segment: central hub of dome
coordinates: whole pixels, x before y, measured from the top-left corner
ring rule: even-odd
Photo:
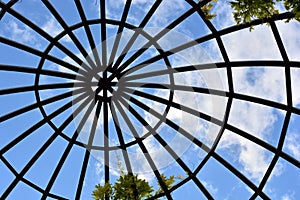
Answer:
[[[117,91],[117,85],[118,81],[117,78],[115,78],[111,79],[110,77],[106,78],[105,77],[101,77],[98,82],[95,92],[96,93],[95,95],[99,97],[107,97],[107,98],[112,96],[115,91]]]

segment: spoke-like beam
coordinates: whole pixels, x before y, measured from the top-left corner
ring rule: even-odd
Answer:
[[[182,168],[185,172],[191,176],[192,176],[192,179],[199,188],[205,195],[208,199],[212,199],[211,195],[201,182],[195,177],[197,176],[192,175],[192,171],[190,169],[183,161],[180,157],[165,141],[156,131],[156,130],[149,125],[140,114],[136,113],[137,119],[143,124],[147,126],[144,126],[154,137],[161,145],[173,158]],[[154,116],[161,119],[164,118],[164,117],[146,105],[137,100],[138,99],[129,98],[129,96],[126,96],[126,99],[133,102],[147,112],[152,114]],[[123,104],[131,110],[134,109],[125,101],[123,101]],[[195,138],[194,139],[190,141],[192,142],[197,145],[196,143],[198,143],[202,143]],[[209,148],[202,144],[198,147],[206,150]],[[167,126],[171,123],[166,122]],[[188,132],[186,131],[182,130],[182,132]],[[181,133],[181,131],[176,130],[180,133]],[[187,137],[191,138],[191,135]]]
[[[165,35],[171,31],[174,27],[178,25],[185,19],[191,15],[195,12],[195,8],[191,8],[182,15],[175,20],[166,27],[156,35],[153,37],[151,41],[149,41],[144,45],[127,60],[122,64],[118,67],[117,71],[120,72],[121,72],[124,70],[141,55],[151,46],[152,46],[154,41],[156,42],[162,38]]]
[[[156,166],[151,156],[142,141],[139,141],[138,144],[142,151],[151,168],[157,179],[165,194],[168,199],[172,199],[167,187],[166,186],[161,177],[161,175]],[[120,99],[120,102],[115,102],[116,105],[122,117],[125,121],[130,130],[137,139],[139,137],[137,132],[129,117],[127,115],[124,109],[122,108],[121,103],[126,107],[127,105],[126,101],[122,99]],[[138,114],[132,107],[128,107],[128,110],[139,120],[141,120],[141,116],[140,118]],[[146,126],[150,126],[149,124],[145,124]]]
[[[79,87],[83,87],[87,84],[83,83],[73,82],[69,82],[67,83],[60,83],[46,84],[35,86],[27,86],[11,88],[0,90],[0,95],[16,94],[17,93],[27,92],[34,91],[35,89],[39,90],[60,89],[67,89],[65,88],[73,89]]]
[[[32,22],[28,19],[9,7],[5,6],[5,4],[0,1],[0,6],[13,16],[22,22],[43,37],[50,42],[52,42],[62,51],[80,65],[87,71],[90,71],[90,68],[79,58],[72,52],[65,47],[51,36],[37,25]],[[79,73],[83,70],[78,70],[74,71]],[[63,65],[62,66],[69,68],[67,66]],[[40,57],[44,57],[45,55],[44,56],[40,56]],[[85,74],[83,73],[82,73],[83,75]]]
[[[43,69],[39,70],[35,68],[28,67],[22,66],[8,65],[0,64],[0,71],[6,71],[24,73],[33,74],[40,73],[38,74],[54,77],[63,78],[73,80],[83,81],[86,79],[79,75],[72,74],[65,72],[56,71]]]
[[[74,132],[71,141],[76,141],[83,128],[87,121],[94,107],[93,98],[90,98],[84,101],[69,117],[68,120],[64,121],[70,123],[73,118],[75,118],[77,114],[78,115],[80,111],[82,111],[87,104],[90,103],[87,110],[84,115],[79,124],[76,128],[75,132]],[[58,175],[70,152],[74,145],[74,142],[69,142],[64,152],[56,166],[56,167],[49,181],[43,194],[42,199],[45,200],[47,197]],[[64,123],[61,127],[62,131],[65,128],[66,124]]]
[[[165,124],[169,126],[176,131],[177,131],[192,142],[196,145],[203,149],[204,151],[209,152],[210,150],[211,149],[202,142],[193,136],[192,134],[185,130],[174,122],[167,118],[166,118],[164,122]],[[123,94],[124,98],[138,106],[144,110],[150,113],[157,118],[163,118],[163,116],[161,114],[154,110],[149,107],[140,101],[133,97],[131,97],[125,93]],[[122,100],[123,101],[125,102],[123,104],[127,103],[126,104],[126,106],[128,106],[133,109],[126,101]],[[200,116],[198,115],[194,115],[198,117]]]
[[[82,20],[82,21],[89,43],[91,49],[96,63],[98,69],[101,65],[101,62],[99,58],[99,55],[98,50],[95,43],[93,35],[87,21],[87,19],[81,4],[80,0],[75,0],[75,3],[80,16]]]
[[[113,66],[114,71],[117,69],[122,62],[124,58],[125,58],[127,54],[130,50],[130,49],[138,37],[140,33],[138,30],[141,29],[143,29],[149,21],[162,2],[162,0],[156,0],[149,11],[148,11],[146,15],[142,21],[138,28],[128,42],[125,46],[125,47],[122,51],[120,55],[116,61]]]
[[[129,157],[128,153],[126,149],[125,143],[122,130],[120,126],[121,126],[119,121],[116,109],[113,103],[111,101],[110,103],[110,108],[112,115],[112,121],[113,119],[115,129],[117,133],[118,138],[121,148],[121,149],[124,159],[126,167],[128,173],[133,173],[132,168]]]
[[[19,109],[5,115],[0,117],[0,122],[3,122],[9,119],[13,118],[17,116],[35,109],[41,106],[47,105],[60,100],[70,97],[76,94],[80,94],[81,93],[86,92],[86,90],[85,88],[81,88],[76,91],[71,91],[55,96],[44,100],[39,103],[41,104],[35,103],[34,103],[25,107],[23,107]]]
[[[115,58],[119,45],[121,37],[122,37],[122,33],[124,29],[124,24],[126,21],[128,15],[132,0],[127,0],[125,5],[121,19],[119,28],[118,29],[116,37],[114,41],[112,50],[110,56],[108,64],[108,65],[110,68],[112,64],[113,66],[113,62]]]
[[[37,152],[30,160],[16,177],[14,180],[5,191],[2,196],[5,199],[15,187],[28,171],[38,159],[49,147],[59,135],[60,133],[67,125],[67,121],[65,121],[65,123],[54,133],[51,136],[43,145]],[[62,113],[73,105],[72,101],[70,102],[69,102],[57,110],[53,113],[51,114],[58,113]],[[73,115],[72,115],[68,118],[70,119],[68,122],[69,123],[72,121],[73,117]],[[85,105],[85,103],[84,103],[79,106],[81,106],[81,110]],[[90,101],[90,99],[86,99],[85,101],[86,103]],[[78,100],[84,95],[77,97],[77,101]],[[54,114],[57,115],[59,114]]]
[[[83,47],[81,43],[72,31],[69,30],[70,28],[57,11],[50,2],[51,1],[45,0],[41,0],[55,18],[60,24],[67,33],[68,35],[74,43],[84,57],[86,59],[90,66],[88,67],[93,68],[97,68],[94,62],[91,58],[90,56],[86,51],[84,47]],[[83,61],[83,65],[87,65],[84,63]]]
[[[0,42],[19,49],[27,52],[36,56],[41,57],[39,58],[44,58],[50,61],[66,68],[70,70],[83,75],[86,76],[88,75],[88,72],[84,71],[76,66],[73,65],[61,59],[55,57],[48,54],[46,55],[42,52],[29,46],[27,46],[25,45],[0,36]]]

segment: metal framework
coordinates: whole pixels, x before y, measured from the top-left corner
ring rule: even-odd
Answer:
[[[1,43],[39,57],[39,64],[34,67],[18,66],[0,63],[0,72],[4,71],[31,74],[35,76],[34,84],[30,86],[4,88],[0,88],[0,96],[12,95],[32,91],[35,95],[35,102],[0,116],[0,123],[6,122],[32,110],[39,109],[43,119],[34,124],[0,149],[0,160],[14,176],[13,180],[1,195],[1,199],[6,199],[20,182],[41,193],[42,199],[49,197],[56,199],[67,199],[63,196],[50,192],[73,147],[76,146],[84,149],[84,156],[75,193],[75,199],[80,199],[89,161],[93,150],[103,152],[104,170],[104,178],[106,182],[110,181],[110,166],[111,152],[122,149],[122,159],[128,172],[134,172],[130,155],[126,151],[135,145],[144,153],[145,157],[164,192],[156,197],[164,196],[172,200],[171,193],[190,181],[195,184],[208,200],[214,198],[197,176],[210,159],[215,159],[250,188],[253,192],[251,199],[259,197],[263,199],[270,199],[263,190],[276,164],[280,158],[299,168],[300,164],[298,160],[283,151],[283,146],[292,114],[300,115],[300,109],[295,107],[292,102],[291,73],[291,67],[300,68],[300,62],[290,61],[287,54],[275,22],[290,17],[290,13],[281,14],[269,20],[272,32],[282,57],[281,61],[269,60],[231,61],[220,37],[260,24],[261,20],[256,20],[249,24],[229,27],[218,31],[213,24],[206,19],[199,7],[209,2],[208,0],[199,1],[185,0],[191,8],[154,36],[150,35],[143,29],[161,4],[162,0],[155,1],[150,10],[138,26],[126,22],[132,1],[126,1],[121,19],[117,20],[106,18],[106,1],[100,0],[100,19],[87,19],[82,5],[83,1],[75,0],[75,4],[82,22],[69,26],[50,1],[46,0],[41,1],[63,28],[63,31],[54,37],[14,9],[19,0],[12,0],[7,2],[0,1],[0,21],[8,14],[19,20],[49,42],[48,46],[42,51],[32,47],[1,36]],[[224,91],[202,87],[194,87],[175,84],[176,73],[194,71],[213,68],[209,63],[197,66],[182,66],[174,70],[170,60],[170,56],[195,45],[203,43],[212,39],[216,40],[224,61],[215,64],[216,68],[226,70],[228,82],[228,91]],[[285,117],[278,144],[274,146],[259,138],[227,122],[231,112],[232,103],[234,99],[255,103],[285,111]],[[215,151],[226,129],[256,144],[274,154],[273,158],[261,182],[257,185],[234,166]],[[233,87],[232,69],[240,67],[261,67],[259,66],[283,68],[285,72],[287,105],[262,98],[249,95],[236,93]],[[198,14],[212,32],[197,39],[192,43],[188,42],[180,45],[170,50],[164,50],[157,42],[169,32],[193,14]],[[161,173],[143,141],[151,135],[173,157],[176,162],[188,175],[169,190],[162,180]],[[180,104],[174,101],[174,91],[192,91],[198,93],[219,96],[227,99],[225,112],[222,120]],[[61,138],[69,142],[44,188],[24,176],[57,138]],[[167,117],[171,108],[175,108],[221,127],[211,147],[195,137]],[[53,129],[53,133],[20,171],[15,168],[6,157],[7,153],[46,123]],[[206,153],[202,161],[192,170],[156,129],[162,124],[165,124],[190,141]],[[162,61],[166,66],[164,70],[150,72],[134,76],[126,76],[156,61]],[[107,26],[117,26],[118,30],[110,53],[107,52]],[[120,55],[117,54],[123,30],[128,29],[134,32]],[[95,50],[90,54],[74,33],[77,28],[83,28],[88,40],[89,48]],[[169,83],[140,83],[139,79],[158,76],[167,74]],[[131,64],[137,59],[151,46],[155,47],[157,54],[136,65]],[[69,37],[85,59],[83,59],[59,41],[65,36]],[[103,145],[94,145],[94,140],[97,130],[98,119],[102,119],[103,137]],[[47,99],[41,98],[41,91],[68,88],[67,92],[59,94]],[[78,139],[88,119],[92,115],[91,129],[86,142]],[[148,40],[143,47],[135,51],[132,55],[128,53],[136,40],[141,35]],[[58,77],[69,81],[62,83],[41,84],[41,76]],[[102,46],[98,49],[91,29],[92,26],[100,26]],[[164,110],[161,114],[139,98],[147,99],[165,105]],[[162,98],[146,92],[141,89],[159,89],[168,91],[168,98]],[[43,69],[47,60],[71,71],[67,72]],[[51,55],[53,48],[58,49],[73,60],[74,64]],[[127,124],[129,132],[133,135],[134,140],[127,142],[120,122],[121,118]],[[51,113],[46,110],[46,106],[65,99],[69,100]],[[73,112],[59,124],[52,120],[74,106]],[[81,117],[73,133],[69,135],[64,133],[66,128],[79,116]],[[154,126],[142,115],[140,110],[158,118],[158,122]],[[141,137],[133,119],[143,126],[147,133]],[[111,145],[109,141],[113,130],[118,139],[118,145]],[[111,115],[114,129],[110,129],[109,120]],[[94,76],[98,81],[90,81]],[[0,140],[2,135],[11,133],[0,133]],[[95,91],[90,88],[97,87]],[[84,111],[83,115],[79,114]]]

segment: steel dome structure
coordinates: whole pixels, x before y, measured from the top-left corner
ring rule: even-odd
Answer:
[[[278,23],[291,17],[291,13],[280,14],[268,20],[269,26],[260,27],[260,20],[241,25],[228,24],[207,20],[200,8],[211,1],[180,0],[176,3],[166,0],[140,1],[85,1],[75,0],[63,1],[47,0],[35,1],[1,0],[0,5],[0,127],[0,199],[17,199],[23,197],[34,199],[86,199],[90,197],[94,185],[100,182],[114,182],[121,170],[140,175],[150,181],[157,181],[164,192],[156,196],[174,200],[189,191],[198,199],[209,199],[220,198],[212,186],[211,178],[217,181],[226,189],[225,196],[232,193],[244,199],[272,199],[272,194],[266,189],[282,164],[287,163],[294,171],[290,170],[298,187],[300,161],[297,153],[299,134],[290,132],[300,114],[300,108],[297,102],[296,72],[300,65],[300,59],[289,55],[284,37]],[[230,40],[233,35],[249,35],[249,26],[254,26],[253,37],[257,37],[255,31],[261,28],[270,34],[262,40],[269,40],[273,43],[262,50],[250,45],[248,52],[277,52],[277,57],[262,54],[261,58],[249,57],[237,58],[231,53],[243,46],[242,41]],[[181,175],[172,188],[167,188],[160,175]],[[284,87],[275,90],[279,95],[272,96],[271,89],[280,85]],[[268,84],[268,89],[257,90],[254,85],[262,88]],[[217,13],[220,20],[227,17]],[[276,79],[277,72],[282,79]]]

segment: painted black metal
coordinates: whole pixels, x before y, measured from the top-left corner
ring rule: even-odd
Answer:
[[[209,159],[215,159],[234,174],[254,191],[251,200],[259,196],[264,199],[269,199],[263,190],[278,159],[282,158],[299,168],[300,162],[282,151],[284,141],[292,113],[300,115],[300,109],[293,106],[291,83],[291,67],[300,68],[300,62],[291,62],[288,57],[276,26],[275,21],[285,19],[292,15],[288,13],[278,15],[268,20],[283,60],[279,61],[230,61],[222,41],[221,36],[256,25],[261,24],[261,20],[256,20],[248,24],[230,27],[222,30],[217,30],[211,22],[206,19],[199,7],[209,2],[208,0],[197,2],[187,0],[191,8],[153,37],[142,30],[163,1],[157,0],[142,21],[140,25],[136,27],[126,22],[132,0],[127,1],[120,21],[106,19],[106,6],[104,0],[100,0],[100,18],[95,20],[88,20],[85,14],[80,0],[75,0],[76,7],[81,18],[81,22],[72,26],[68,25],[48,0],[42,0],[43,3],[63,28],[63,32],[54,38],[24,16],[13,9],[18,0],[13,0],[6,3],[0,1],[0,20],[7,14],[10,14],[34,30],[49,42],[48,48],[42,51],[0,36],[0,42],[39,57],[40,61],[36,69],[23,66],[15,66],[0,64],[0,70],[32,74],[36,75],[35,85],[0,90],[0,95],[14,94],[34,90],[37,102],[0,117],[0,123],[35,109],[39,108],[44,118],[24,132],[0,150],[0,159],[15,176],[14,180],[0,197],[5,199],[20,181],[42,193],[42,199],[49,197],[60,199],[64,198],[50,192],[56,178],[74,145],[86,148],[76,193],[76,199],[80,199],[84,180],[91,150],[100,150],[104,152],[104,162],[109,163],[109,152],[116,149],[122,149],[127,171],[132,172],[132,166],[126,149],[135,144],[139,145],[152,169],[167,198],[172,200],[171,193],[189,181],[193,181],[208,199],[214,198],[196,176],[205,165]],[[207,69],[213,67],[209,65],[182,66],[173,70],[168,57],[175,53],[195,45],[195,43],[189,42],[176,47],[168,51],[163,51],[156,42],[188,17],[197,12],[209,28],[212,33],[194,40],[198,44],[215,38],[225,62],[214,64],[219,68],[225,68],[227,72],[229,91],[221,91],[197,87],[175,86],[173,73]],[[257,144],[271,152],[275,155],[261,183],[257,186],[234,167],[214,151],[223,135],[225,128]],[[276,108],[286,112],[285,118],[278,145],[275,147],[256,137],[227,123],[233,99],[243,100]],[[247,67],[266,66],[284,68],[286,84],[287,105],[253,96],[235,93],[233,88],[232,69],[236,67]],[[208,153],[206,156],[193,172],[159,134],[143,118],[128,102],[133,104],[150,113],[184,136]],[[103,95],[100,99],[92,97],[86,89],[87,85],[86,81],[92,76],[100,78],[97,74],[100,65],[106,69],[103,73],[102,81],[108,84],[115,78],[119,79],[126,74],[131,73],[145,66],[162,59],[165,63],[168,69],[160,71],[149,72],[144,74],[126,77],[122,80],[127,82],[127,86],[133,86],[158,89],[167,89],[171,91],[168,100],[127,87],[122,88],[122,92],[116,97],[109,97],[107,93],[112,85],[102,87]],[[171,107],[177,108],[222,127],[211,149],[170,120],[165,117]],[[151,156],[143,143],[144,138],[152,134],[156,139],[176,161],[189,176],[181,181],[169,190],[162,180],[160,174]],[[51,136],[20,172],[16,171],[3,155],[17,144],[46,123],[47,123],[55,130]],[[27,171],[33,166],[36,161],[57,137],[61,137],[68,141],[68,145],[57,165],[45,189],[24,178]],[[172,101],[174,90],[191,91],[199,93],[221,96],[228,98],[224,120],[219,120],[191,108],[186,107]],[[78,102],[85,99],[81,105],[58,128],[51,120],[72,106],[71,101],[52,113],[46,113],[44,106],[77,94],[80,95],[73,101]],[[96,114],[94,118],[90,137],[87,145],[76,140],[94,106],[96,106]],[[71,138],[63,133],[64,129],[90,101],[95,101],[89,107],[85,115]],[[104,113],[104,147],[94,146],[93,141],[101,108]],[[170,76],[171,84],[153,84],[129,82],[131,80],[158,75],[165,74]],[[118,25],[118,35],[113,44],[112,53],[107,58],[106,29],[107,25]],[[72,31],[80,27],[84,28],[91,49],[96,49],[93,53],[95,63]],[[135,32],[119,57],[114,61],[124,28],[132,29],[141,28]],[[147,98],[168,106],[163,114],[158,113],[147,105],[126,93]],[[126,68],[153,44],[156,48],[159,54],[129,69]],[[110,109],[120,144],[119,146],[109,146],[108,113]],[[76,87],[74,91],[61,94],[45,100],[40,100],[40,90]],[[117,114],[117,109],[136,139],[134,142],[125,143],[122,131],[118,125],[119,121]],[[40,85],[40,75],[46,75],[54,77],[63,77],[72,81],[81,79],[81,83],[74,82]],[[58,41],[67,34],[88,62],[82,60]],[[102,58],[98,56],[95,40],[92,34],[90,25],[101,24]],[[54,46],[73,59],[77,63],[83,67],[82,69],[48,54]],[[123,62],[128,52],[140,34],[149,39],[147,43],[127,60]],[[52,71],[43,69],[43,65],[47,59],[77,73],[77,76],[69,73]],[[139,137],[123,106],[150,132],[143,137]],[[109,166],[105,165],[105,181],[109,183],[110,171]]]

